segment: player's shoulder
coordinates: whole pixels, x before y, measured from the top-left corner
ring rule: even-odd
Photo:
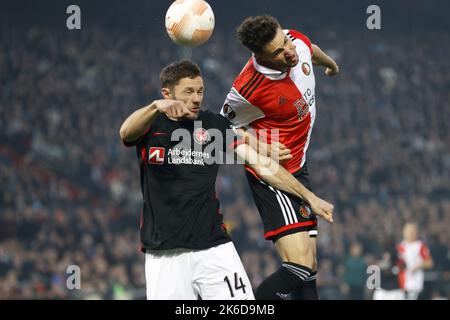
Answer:
[[[209,110],[202,110],[201,112],[201,116],[199,120],[205,121],[208,122],[209,127],[213,128],[218,126],[220,127],[224,125],[229,123],[228,119],[227,119],[222,115],[219,113],[213,112]]]
[[[311,53],[312,55],[312,44],[309,38],[309,37],[297,30],[293,29],[287,29],[283,31],[287,34],[287,35],[292,41],[299,40],[305,44],[307,46]]]
[[[427,241],[419,240],[418,241],[418,245],[421,249],[428,248],[428,246],[426,242]]]
[[[243,69],[235,79],[233,86],[237,91],[239,91],[245,88],[246,84],[247,84],[255,78],[259,73],[256,69],[253,62],[253,58],[251,57],[250,57]]]
[[[405,242],[403,241],[399,243],[396,246],[397,251],[401,253],[403,253],[405,250]]]
[[[299,31],[295,29],[285,29],[284,31],[288,36],[293,38],[295,39],[306,40],[310,41],[308,37],[306,35]]]
[[[210,110],[201,110],[200,113],[199,119],[202,120],[216,120],[221,118],[223,117],[219,114]]]
[[[261,94],[267,87],[271,85],[272,81],[268,78],[264,72],[260,70],[258,66],[255,66],[255,62],[253,57],[252,57],[241,72],[237,77],[228,96],[229,99],[236,101],[245,106],[250,105],[258,105],[260,102]]]
[[[427,245],[425,241],[420,241],[419,247],[420,253],[423,258],[426,258],[431,256],[431,254],[429,246]]]

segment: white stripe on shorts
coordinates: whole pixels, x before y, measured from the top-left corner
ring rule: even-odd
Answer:
[[[291,204],[286,202],[286,200],[290,200],[284,197],[286,196],[278,190],[267,184],[263,181],[259,180],[262,184],[266,185],[270,190],[274,192],[277,198],[277,200],[280,206],[285,221],[285,225],[288,225],[294,223],[294,221],[297,221]]]
[[[276,196],[281,209],[285,220],[285,224],[287,225],[295,223],[298,223],[298,219],[295,213],[295,211],[289,198],[289,197],[279,190],[267,184],[263,181],[259,180],[262,184],[266,185],[270,190],[274,192]]]
[[[289,223],[291,224],[294,223],[294,220],[292,216],[292,212],[288,206],[285,199],[280,191],[274,188],[274,192],[279,196],[283,204],[286,211],[287,215],[289,219]]]
[[[287,196],[288,195],[283,194],[280,190],[280,193],[284,196],[287,203],[291,211],[293,217],[294,223],[298,223],[298,220],[294,210],[292,204],[290,200]]]
[[[288,215],[286,211],[283,203],[280,197],[276,192],[270,185],[269,187],[275,194],[277,198],[279,204],[281,208],[285,222],[286,226],[287,225],[291,223],[290,218],[288,221]]]
[[[310,275],[306,272],[305,271],[294,268],[292,266],[283,264],[283,267],[287,268],[289,270],[293,273],[300,277],[303,280],[308,278],[309,276]]]

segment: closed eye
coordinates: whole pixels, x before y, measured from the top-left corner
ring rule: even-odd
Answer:
[[[288,39],[285,35],[283,46],[283,48],[279,48],[272,53],[272,57],[276,57],[277,56],[284,51],[284,46],[285,48],[287,41],[288,43]]]

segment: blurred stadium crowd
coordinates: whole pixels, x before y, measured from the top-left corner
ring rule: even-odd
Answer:
[[[249,55],[237,42],[232,32],[217,30],[207,44],[193,51],[181,49],[170,43],[165,33],[140,30],[130,32],[94,27],[77,32],[38,26],[23,28],[17,26],[0,30],[0,253],[0,298],[37,299],[57,298],[110,299],[145,298],[144,257],[139,251],[138,220],[141,202],[138,169],[134,150],[123,147],[118,134],[121,123],[129,113],[159,97],[159,71],[165,64],[185,56],[199,63],[204,73],[206,92],[204,108],[219,111],[235,75],[239,72]],[[450,296],[450,126],[450,70],[444,57],[450,52],[449,31],[416,30],[403,37],[394,31],[374,33],[345,30],[341,32],[309,26],[303,31],[315,42],[335,57],[342,69],[339,78],[328,79],[319,68],[315,68],[318,115],[308,155],[308,164],[315,193],[335,205],[335,223],[331,226],[322,221],[319,228],[319,290],[322,299],[371,299],[372,292],[366,288],[366,266],[378,263],[386,252],[392,252],[401,237],[401,228],[406,221],[415,221],[419,224],[421,238],[428,244],[435,263],[434,268],[426,273],[426,289],[421,296],[426,299]],[[223,166],[216,184],[226,222],[254,287],[277,268],[279,261],[271,244],[263,239],[261,224],[241,167]],[[80,265],[82,290],[66,290],[66,268],[70,265]],[[396,287],[395,276],[390,279],[390,286]]]

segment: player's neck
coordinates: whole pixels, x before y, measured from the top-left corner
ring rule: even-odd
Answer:
[[[260,65],[267,68],[274,70],[279,71],[282,73],[286,73],[288,71],[289,67],[281,68],[270,61],[264,60],[258,57],[255,57],[256,62]]]
[[[281,68],[277,66],[273,65],[269,63],[264,64],[265,63],[261,64],[261,65],[265,67],[273,70],[280,71],[281,73],[285,73],[287,72],[289,68],[288,67],[284,68]]]

